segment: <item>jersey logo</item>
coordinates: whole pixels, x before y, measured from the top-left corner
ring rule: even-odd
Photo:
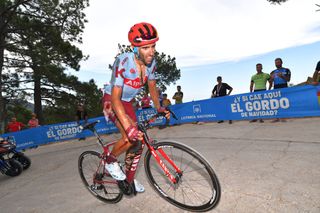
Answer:
[[[130,74],[131,73],[133,74],[137,72],[132,68],[130,70]]]
[[[125,73],[125,69],[124,68],[120,70],[119,71],[118,67],[116,67],[116,71],[115,76],[117,78],[119,74],[122,78],[124,78],[123,73],[124,71]]]
[[[135,79],[124,79],[124,84],[131,87],[135,89],[140,89],[142,86],[140,79],[141,78],[137,78]],[[145,82],[146,80],[147,76],[146,78],[145,76]]]
[[[124,59],[121,63],[122,66],[125,64],[128,59],[128,57],[124,58]]]

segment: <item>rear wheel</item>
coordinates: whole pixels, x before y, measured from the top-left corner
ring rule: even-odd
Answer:
[[[177,183],[173,184],[166,175],[150,151],[147,152],[145,158],[145,170],[150,183],[154,190],[158,192],[160,196],[177,207],[191,211],[196,211],[198,212],[207,211],[215,207],[219,202],[221,193],[219,181],[210,165],[205,158],[201,156],[198,152],[189,147],[179,143],[171,141],[164,142],[159,142],[154,145],[156,151],[171,174],[175,176],[178,181]],[[166,160],[162,156],[159,152],[161,148],[182,172],[182,174],[178,174],[172,165]]]
[[[123,195],[118,186],[118,183],[110,175],[106,174],[104,166],[103,159],[101,158],[101,154],[95,151],[84,151],[79,157],[78,164],[78,168],[80,176],[84,184],[91,194],[100,200],[107,203],[116,203],[121,200]]]
[[[6,172],[4,173],[8,176],[12,176],[11,177],[17,176],[21,174],[23,170],[23,167],[20,162],[14,159],[8,159],[10,160],[6,160],[6,161],[8,168]]]

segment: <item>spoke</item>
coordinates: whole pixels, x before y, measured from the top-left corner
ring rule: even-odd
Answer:
[[[188,173],[196,172],[197,171],[202,170],[206,170],[206,167],[201,167],[203,168],[196,169],[189,171],[185,172],[187,171],[183,171],[183,174]]]
[[[170,159],[174,162],[175,162],[173,152],[172,154],[172,149],[174,148],[170,148],[171,155]]]
[[[189,161],[186,165],[185,169],[181,171],[185,172],[190,166],[193,161],[194,161],[195,157],[193,157],[192,160]]]
[[[188,193],[185,193],[185,191],[182,187],[181,190],[183,193],[183,195],[184,193],[186,197],[190,200],[193,205],[195,203],[192,201],[193,200],[189,198]],[[184,203],[186,204],[185,201]]]
[[[183,154],[181,154],[181,158],[179,159],[181,159],[180,163],[180,167],[178,168],[182,169],[183,156],[184,152],[180,152]]]
[[[190,182],[189,184],[187,180],[186,183],[187,181],[187,185],[189,185],[189,189],[195,193],[196,196],[196,194],[199,195],[203,195],[201,197],[204,197],[208,198],[209,201],[211,197],[211,195],[209,196],[197,191],[192,188]],[[198,196],[199,200],[200,200],[200,196],[199,198]]]

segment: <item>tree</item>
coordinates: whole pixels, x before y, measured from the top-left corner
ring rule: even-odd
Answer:
[[[174,83],[181,78],[181,73],[180,69],[178,69],[176,65],[176,61],[175,57],[172,57],[163,53],[156,52],[155,55],[155,59],[157,63],[156,75],[157,83],[157,87],[161,89],[164,92],[171,83]],[[131,46],[127,45],[122,45],[118,44],[119,49],[119,53],[117,56],[123,53],[128,52],[132,52]],[[110,64],[108,69],[112,70],[112,66]],[[147,90],[148,92],[147,83],[145,86],[145,90]]]
[[[274,4],[277,4],[275,3],[279,4],[283,3],[289,0],[266,0]]]
[[[279,4],[289,1],[287,0],[266,0],[272,3],[273,4]],[[320,5],[319,4],[315,4],[316,6],[320,8]],[[319,9],[315,11],[320,11],[320,9]]]
[[[44,0],[21,0],[11,1],[5,0],[0,3],[0,72],[1,77],[0,86],[0,109],[3,113],[5,109],[4,104],[3,89],[4,85],[2,79],[4,68],[9,75],[13,73],[18,76],[16,84],[23,83],[23,85],[29,85],[24,88],[30,96],[33,94],[35,105],[35,111],[38,115],[41,122],[42,120],[42,101],[49,102],[55,101],[52,97],[48,97],[49,94],[57,96],[60,92],[71,89],[72,77],[67,76],[63,73],[66,66],[79,71],[79,62],[86,58],[82,53],[74,44],[82,42],[81,34],[84,28],[85,19],[84,8],[88,6],[88,0],[59,1],[57,0],[50,1]],[[31,82],[34,88],[29,88]],[[0,115],[0,122],[4,120]]]

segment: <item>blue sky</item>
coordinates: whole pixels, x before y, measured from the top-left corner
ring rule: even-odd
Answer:
[[[160,39],[157,45],[157,50],[176,57],[178,66],[181,70],[181,79],[176,83],[181,85],[185,96],[183,101],[190,101],[208,98],[215,83],[216,76],[221,75],[224,81],[230,84],[234,89],[234,94],[249,92],[250,77],[255,73],[255,63],[263,63],[265,73],[274,69],[274,58],[282,57],[285,66],[292,70],[292,84],[300,83],[313,73],[316,63],[320,58],[320,12],[315,12],[318,0],[303,1],[299,0],[290,0],[282,5],[272,5],[265,0],[174,0],[164,0],[151,4],[148,0],[122,1],[110,0],[106,1],[91,1],[90,6],[86,11],[88,21],[83,36],[83,43],[80,47],[84,53],[90,55],[89,60],[81,63],[81,71],[71,73],[77,75],[81,81],[87,81],[93,78],[100,88],[110,80],[111,73],[108,69],[108,64],[112,64],[118,49],[118,43],[128,44],[127,37],[128,30],[133,24],[144,21],[152,23],[159,31]],[[171,98],[176,89],[176,85],[171,85],[166,92]]]

